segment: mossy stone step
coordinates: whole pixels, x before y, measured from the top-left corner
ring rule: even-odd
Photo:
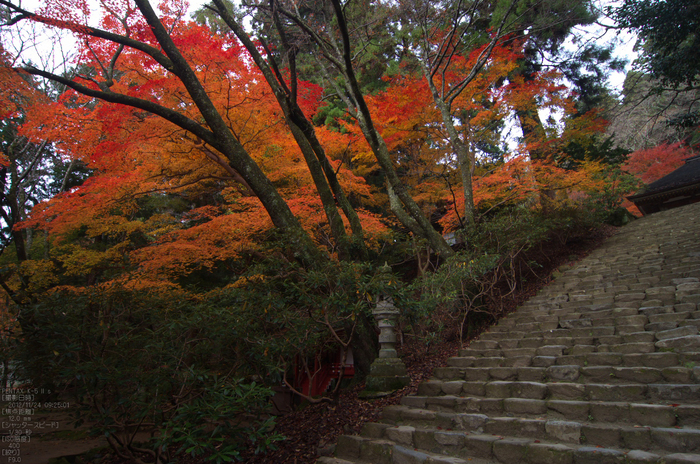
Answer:
[[[505,416],[527,418],[543,418],[581,422],[610,423],[658,427],[700,427],[700,405],[675,403],[669,404],[657,404],[626,402],[585,401],[552,399],[546,400],[515,398],[506,398],[499,401],[452,396],[437,397],[425,396],[411,396],[403,398],[400,406],[391,406],[395,408],[386,419],[393,423],[403,423],[407,420],[402,415],[406,409],[435,411],[434,416],[423,416],[421,424],[446,427],[455,427],[445,423],[445,419],[456,420],[452,415],[468,414],[487,417]],[[470,416],[464,416],[459,420],[474,419]],[[393,416],[393,421],[388,419]]]
[[[388,418],[384,419],[390,426],[383,429],[383,434],[378,438],[385,438],[404,445],[430,451],[442,452],[435,449],[436,444],[446,444],[447,438],[443,434],[447,433],[451,435],[450,444],[461,446],[466,435],[464,432],[521,439],[528,438],[574,445],[585,443],[596,443],[600,446],[621,449],[635,449],[647,451],[674,452],[683,451],[700,452],[700,430],[693,428],[638,426],[609,423],[593,423],[541,418],[499,417],[491,417],[481,414],[450,414],[438,413],[435,417],[435,423],[440,425],[417,424],[404,421],[395,422]]]
[[[383,435],[392,437],[397,441],[386,439],[355,437],[339,442],[337,451],[340,457],[358,458],[364,462],[380,464],[429,463],[494,462],[506,464],[522,463],[533,464],[630,464],[645,463],[664,464],[693,463],[700,455],[689,453],[658,453],[640,450],[629,451],[625,449],[609,448],[601,445],[593,446],[582,444],[554,442],[530,438],[523,438],[481,433],[471,433],[443,430],[427,430],[409,426],[383,429]],[[665,431],[661,430],[654,434],[648,444],[663,444],[671,448],[675,446],[685,448],[681,445],[674,445],[681,441],[671,435],[673,429]],[[637,442],[634,431],[624,437],[631,442]],[[596,432],[589,428],[588,433],[592,435]],[[566,423],[560,428],[565,430]],[[444,458],[452,458],[458,460],[448,460]]]
[[[562,381],[584,383],[610,383],[614,384],[635,382],[647,384],[652,383],[700,383],[700,368],[689,362],[688,366],[675,366],[663,368],[644,367],[557,365],[546,367],[517,367],[463,368],[447,367],[437,368],[433,374],[433,379],[445,381],[463,380],[468,381],[494,381],[499,380],[516,381],[553,382]]]
[[[700,383],[678,384],[674,383],[642,384],[638,383],[620,384],[557,382],[550,383],[527,381],[467,381],[459,380],[445,381],[432,379],[419,385],[417,394],[424,396],[440,396],[444,395],[487,398],[518,398],[544,400],[551,399],[592,401],[673,402],[685,402],[691,404],[700,403]]]

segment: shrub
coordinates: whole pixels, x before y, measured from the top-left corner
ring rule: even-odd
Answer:
[[[271,432],[272,421],[264,414],[272,391],[255,382],[238,377],[236,362],[226,351],[236,337],[235,328],[230,327],[230,313],[215,306],[187,300],[180,295],[165,296],[110,288],[82,292],[57,292],[38,303],[23,309],[25,320],[31,320],[31,329],[24,334],[22,363],[26,375],[37,384],[52,384],[53,388],[72,398],[79,407],[76,422],[89,421],[94,432],[105,436],[118,456],[138,462],[146,455],[151,462],[164,463],[171,462],[175,454],[183,452],[205,456],[207,460],[219,463],[234,460],[253,440],[261,452],[281,438]],[[155,437],[147,443],[135,443],[135,435],[141,431],[151,431]]]

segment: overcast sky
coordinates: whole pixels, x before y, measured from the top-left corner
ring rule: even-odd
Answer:
[[[30,23],[25,21],[22,31],[15,30],[13,43],[16,51],[20,46],[24,47],[23,56],[27,57],[36,64],[49,69],[57,70],[64,66],[66,61],[70,61],[72,51],[75,43],[70,33],[55,30],[47,32],[46,28],[32,27]],[[617,56],[626,58],[631,62],[636,56],[633,51],[635,39],[633,35],[623,33],[618,35],[599,26],[592,26],[585,29],[587,40],[604,42],[615,41],[615,52]],[[614,73],[609,80],[612,90],[620,93],[625,77],[625,73]],[[37,11],[47,0],[21,0],[23,7],[30,11]],[[189,13],[195,11],[208,0],[190,0]],[[601,22],[610,24],[603,18]],[[97,7],[97,0],[89,0],[94,2]],[[2,40],[7,43],[6,35]],[[8,47],[12,52],[12,48],[8,43]],[[570,43],[571,47],[578,46]],[[97,22],[97,17],[92,19]],[[150,1],[155,4],[154,0]]]

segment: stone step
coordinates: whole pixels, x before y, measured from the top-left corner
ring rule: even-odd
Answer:
[[[644,426],[612,423],[601,423],[539,418],[501,417],[492,417],[482,414],[461,414],[439,413],[431,414],[427,411],[417,420],[413,417],[417,414],[390,408],[382,418],[382,423],[374,428],[377,432],[384,425],[383,433],[377,438],[386,438],[404,445],[434,451],[436,435],[446,432],[463,432],[515,438],[529,438],[574,445],[594,443],[598,446],[622,449],[635,449],[649,451],[673,452],[684,451],[700,452],[700,429],[694,428]]]
[[[672,348],[668,351],[649,353],[590,352],[573,355],[551,356],[531,356],[527,355],[507,358],[501,356],[487,357],[468,356],[462,357],[455,357],[448,359],[446,363],[448,367],[457,367],[461,368],[478,367],[548,367],[554,365],[576,365],[584,367],[593,366],[644,367],[662,368],[678,366],[700,366],[700,351],[676,353]]]
[[[552,332],[535,334],[513,333],[514,338],[500,337],[491,337],[472,342],[468,348],[477,349],[493,349],[536,348],[548,345],[563,345],[569,347],[574,347],[578,345],[612,345],[628,343],[654,342],[663,338],[671,338],[678,335],[689,335],[693,333],[692,328],[669,333],[668,337],[657,337],[656,333],[643,331],[612,335],[575,337],[569,335],[564,331],[560,329]]]
[[[601,445],[591,445],[533,438],[481,433],[472,433],[460,431],[423,429],[410,426],[380,427],[374,426],[367,434],[381,434],[382,438],[359,436],[344,437],[338,442],[337,453],[341,458],[349,458],[356,462],[364,462],[376,464],[451,463],[460,464],[464,462],[480,463],[489,462],[508,464],[522,463],[533,464],[557,464],[561,463],[582,464],[643,463],[666,464],[695,463],[700,462],[700,454],[690,452],[683,438],[692,437],[690,447],[694,447],[695,438],[692,433],[678,434],[676,429],[656,429],[650,441],[643,442],[641,437],[646,437],[645,432],[626,431],[623,441],[644,443],[647,447],[656,450],[655,445],[663,446],[672,452],[652,452],[635,449],[605,447]],[[566,437],[568,430],[563,423],[559,428]],[[601,435],[592,429],[588,428],[589,435]],[[606,437],[611,443],[614,437]],[[683,453],[674,450],[681,449]],[[555,431],[556,427],[549,430]]]
[[[409,414],[405,411],[413,411],[430,410],[437,418],[439,414],[469,414],[531,418],[546,418],[580,422],[615,423],[633,425],[661,427],[689,427],[698,428],[700,424],[700,405],[679,403],[659,404],[620,402],[562,400],[542,400],[517,398],[491,399],[451,396],[425,396],[416,395],[404,397],[400,406],[391,406],[388,414]],[[443,426],[436,422],[434,426]]]
[[[671,403],[686,402],[691,404],[700,403],[700,383],[678,384],[617,384],[558,382],[552,383],[513,381],[464,381],[460,380],[446,381],[431,379],[420,384],[417,391],[418,395],[427,396],[440,396],[444,395],[486,398],[517,398],[542,400],[547,399],[553,399],[587,401],[602,401],[615,402],[619,401],[640,402],[667,402]]]
[[[433,377],[438,380],[449,381],[456,380],[475,381],[508,380],[544,382],[551,381],[562,381],[586,383],[666,383],[700,383],[700,368],[693,365],[662,368],[645,367],[579,366],[554,365],[549,367],[505,367],[471,368],[441,367],[434,370]]]
[[[576,327],[563,328],[554,323],[534,323],[513,325],[520,331],[525,331],[522,338],[550,336],[553,337],[596,337],[626,334],[647,331],[656,331],[665,330],[677,327],[680,323],[676,322],[654,323],[640,324],[633,320],[627,320],[628,324],[600,326]],[[489,333],[493,335],[486,336],[486,340],[499,339],[518,338],[520,334],[514,335],[515,332],[508,327],[497,327],[492,328]],[[506,334],[500,336],[492,334],[499,332]],[[546,328],[541,328],[542,325],[546,325]]]
[[[502,357],[507,358],[523,356],[554,356],[573,355],[600,352],[610,353],[610,352],[627,354],[632,353],[652,353],[662,348],[667,348],[672,346],[680,348],[692,348],[696,345],[691,337],[685,336],[683,340],[665,341],[660,344],[654,341],[654,335],[650,334],[651,341],[622,343],[622,336],[606,336],[594,340],[577,338],[572,340],[580,341],[572,346],[552,344],[550,340],[532,343],[540,346],[489,349],[475,348],[466,348],[459,351],[459,357]],[[527,341],[517,345],[529,345]],[[605,342],[612,342],[614,344],[601,343],[601,340]],[[566,339],[562,339],[561,343],[567,343]]]
[[[318,461],[330,464],[353,462],[385,464],[430,464],[434,463],[511,464],[700,464],[700,241],[696,240],[700,217],[700,203],[648,216],[623,228],[600,248],[578,263],[560,267],[553,282],[512,313],[433,373],[434,378],[419,385],[417,394],[403,398],[400,405],[385,408],[382,423],[366,424],[361,436],[342,438],[335,457],[345,461]]]
[[[343,459],[327,456],[320,456],[316,461],[316,463],[325,464],[353,464],[353,461],[348,461]]]
[[[361,436],[341,436],[336,447],[336,454],[341,461],[328,461],[333,458],[321,458],[316,461],[326,464],[344,464],[349,462],[369,464],[495,464],[500,461],[471,457],[464,459],[454,456],[447,456],[429,452],[413,447],[403,446],[399,443],[388,440]],[[400,439],[401,435],[395,434]],[[351,459],[350,462],[344,459]]]

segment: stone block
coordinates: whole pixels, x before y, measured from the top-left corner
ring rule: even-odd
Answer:
[[[363,437],[370,438],[378,439],[383,437],[385,429],[393,427],[388,424],[379,423],[373,422],[368,422],[363,425],[361,430],[361,434]]]
[[[689,368],[677,366],[665,368],[661,371],[665,380],[672,383],[676,383],[680,384],[685,383],[694,383],[693,374],[693,370]]]
[[[484,426],[483,430],[485,434],[490,434],[496,436],[516,435],[516,432],[518,419],[511,417],[493,417],[495,418],[490,418]]]
[[[562,345],[546,345],[540,347],[536,349],[536,356],[561,356],[567,347],[568,346]]]
[[[426,454],[416,450],[407,448],[400,446],[396,446],[393,448],[392,459],[392,464],[425,464],[429,456]]]
[[[439,411],[454,411],[454,410],[458,397],[454,396],[439,396],[437,397],[426,397],[426,402],[428,409]]]
[[[376,464],[392,464],[392,448],[391,443],[383,440],[366,440],[360,443],[360,450],[359,459]]]
[[[388,439],[400,444],[408,446],[413,446],[413,435],[415,428],[411,426],[397,426],[393,427],[386,428],[384,432],[384,436]]]
[[[502,381],[509,380],[513,380],[517,379],[517,369],[512,367],[499,367],[495,368],[492,368],[488,371],[491,378]]]
[[[579,422],[552,420],[546,422],[545,427],[546,433],[552,440],[578,444],[581,438],[581,425]]]
[[[338,437],[336,449],[336,456],[343,458],[351,459],[355,459],[359,458],[360,454],[360,446],[364,439],[358,436],[342,435]]]
[[[531,399],[544,399],[547,394],[547,385],[543,383],[533,382],[513,382],[510,390],[513,397]]]
[[[683,453],[684,452],[691,452],[700,451],[700,430],[694,429],[656,428],[651,430],[651,436],[654,443],[664,450]]]
[[[425,408],[426,404],[426,397],[422,396],[404,396],[401,400],[401,405],[421,409]]]
[[[588,419],[590,403],[589,402],[583,401],[550,400],[546,402],[548,409],[559,413],[567,419],[572,420],[583,421]]]
[[[561,365],[557,365],[555,366],[551,366],[546,369],[546,374],[549,379],[559,381],[568,381],[572,382],[577,380],[580,374],[579,369],[581,368],[575,365],[571,366]]]
[[[624,453],[620,451],[612,449],[599,448],[590,446],[583,446],[574,451],[574,464],[625,464],[626,457]]]
[[[616,448],[621,446],[621,440],[620,429],[613,426],[593,424],[581,424],[581,431],[582,441],[587,444],[605,447],[609,447]]]
[[[462,430],[472,432],[480,431],[490,418],[483,414],[456,414],[451,417],[452,428],[456,430]]]
[[[466,368],[462,369],[463,373],[463,379],[467,381],[486,381],[490,379],[489,369],[475,368],[471,368]],[[436,377],[446,380],[444,377],[436,375]]]
[[[602,365],[607,366],[613,366],[622,365],[622,355],[617,353],[591,353],[586,356],[586,360],[590,366],[598,366]]]
[[[464,433],[447,431],[439,431],[434,433],[434,437],[435,441],[443,448],[451,448],[455,449],[455,451],[463,446],[465,437]]]
[[[539,415],[546,414],[548,408],[546,402],[541,400],[514,398],[507,398],[503,400],[504,412],[522,415]]]
[[[481,400],[480,405],[480,411],[484,413],[493,415],[494,414],[498,414],[502,413],[503,409],[503,398],[486,398]]]
[[[514,349],[519,347],[519,344],[520,340],[518,339],[505,339],[507,340],[502,340],[498,341],[498,347],[501,349]]]
[[[669,339],[686,336],[694,335],[698,334],[698,328],[694,326],[684,326],[673,329],[664,331],[656,332],[655,336],[657,340],[662,340]]]
[[[465,396],[485,396],[485,382],[464,382],[462,389],[462,394]]]
[[[563,444],[550,444],[534,443],[529,446],[526,458],[527,464],[573,464],[573,449]]]
[[[675,338],[669,338],[656,342],[656,347],[661,350],[666,349],[672,349],[678,351],[700,351],[700,335],[692,335],[688,336],[683,336]]]
[[[649,323],[677,322],[681,321],[688,318],[691,314],[688,312],[675,312],[671,313],[663,314],[658,314],[649,316]]]
[[[675,454],[670,454],[663,457],[659,460],[659,464],[700,464],[700,455],[695,454],[681,453],[673,453]]]
[[[413,438],[413,447],[424,450],[433,452],[438,451],[439,445],[435,439],[435,434],[433,430],[423,429],[418,429],[414,431]]]
[[[653,353],[645,354],[641,356],[642,360],[644,366],[658,368],[663,368],[678,365],[678,356],[676,353],[666,352],[659,352]]]
[[[624,380],[641,383],[652,383],[661,381],[663,378],[662,372],[658,369],[646,367],[623,367],[621,368],[614,368],[614,377]]]
[[[624,385],[614,385],[592,384],[587,386],[587,391],[589,395],[589,399],[593,401],[638,401],[646,398],[647,390],[647,385],[641,385],[632,384]]]
[[[639,308],[639,312],[647,316],[648,317],[653,315],[660,314],[670,313],[674,312],[674,308],[672,305],[654,306],[646,306],[646,305]]]
[[[700,293],[698,294],[689,294],[680,296],[679,301],[681,303],[685,303],[700,304]]]
[[[500,437],[489,435],[465,435],[464,450],[466,455],[478,458],[491,459],[493,455],[492,450],[494,442],[501,441]]]
[[[671,427],[676,425],[676,414],[673,408],[667,405],[641,404],[632,403],[629,407],[630,420],[633,424],[646,426],[661,427]]]
[[[601,383],[609,382],[611,378],[615,377],[615,368],[610,366],[594,366],[590,367],[584,367],[580,368],[581,375],[584,375],[585,382],[590,383],[592,382]]]
[[[407,408],[402,412],[401,416],[404,421],[416,423],[431,423],[435,420],[437,415],[437,411],[425,410],[416,410]]]
[[[532,358],[531,366],[536,367],[548,367],[555,364],[558,358],[551,356],[544,357],[546,356],[536,356]]]
[[[463,386],[465,382],[463,381],[443,381],[441,389],[443,394],[447,395],[451,395],[458,396],[461,394]]]
[[[631,450],[627,455],[627,464],[657,464],[659,461],[659,456],[655,454],[639,450]]]
[[[664,322],[660,322],[650,323],[645,326],[645,330],[651,332],[656,332],[670,330],[678,327],[679,323],[675,321],[666,321]]]
[[[700,424],[700,405],[689,405],[680,405],[674,408],[675,413],[677,417],[677,425],[683,427],[691,426],[698,427]]]
[[[453,410],[457,413],[477,413],[481,411],[480,407],[482,399],[478,398],[468,397],[461,397],[455,399]]]
[[[640,301],[646,299],[646,294],[641,292],[626,292],[624,293],[618,293],[614,298],[616,302],[625,302]]]
[[[674,402],[691,401],[695,402],[700,396],[700,385],[696,384],[689,385],[687,384],[649,384],[649,398],[655,401],[670,401]]]
[[[654,342],[656,339],[654,333],[642,332],[637,332],[633,333],[627,334],[622,335],[623,342],[628,343],[650,342]]]
[[[649,450],[652,446],[652,442],[650,432],[650,428],[646,427],[623,427],[619,429],[620,431],[620,437],[622,444],[622,446],[628,449],[645,450]]]
[[[446,381],[451,380],[461,379],[463,380],[465,376],[465,369],[456,368],[452,367],[438,367],[434,369],[433,374],[434,377],[440,380]]]
[[[491,357],[487,358],[474,358],[473,363],[471,367],[485,368],[496,367],[500,367],[505,365],[506,359],[502,357]]]
[[[517,369],[517,381],[527,381],[542,382],[544,379],[545,368],[529,367],[521,367]]]
[[[624,422],[628,421],[629,415],[629,405],[625,402],[590,402],[590,414],[593,419],[598,422],[610,423],[617,422]]]
[[[472,357],[453,357],[447,359],[446,364],[450,367],[463,368],[474,367],[474,365],[476,358]]]
[[[552,399],[569,400],[579,400],[586,399],[585,385],[574,383],[553,383],[548,385],[549,392]]]
[[[493,442],[493,456],[500,461],[504,463],[512,463],[514,464],[523,462],[531,440],[515,438],[504,438],[504,439]]]
[[[511,396],[511,388],[512,382],[499,381],[495,381],[484,384],[484,392],[479,396],[486,396],[490,398],[507,398]]]
[[[524,355],[522,356],[516,356],[504,359],[504,361],[502,365],[516,368],[523,367],[528,367],[532,365],[533,356],[529,355]]]
[[[443,381],[431,379],[420,383],[418,387],[417,394],[423,396],[437,396],[442,394],[442,387]]]
[[[391,423],[400,423],[403,419],[403,414],[408,408],[398,405],[391,405],[386,407],[382,409],[381,416],[383,421]]]

